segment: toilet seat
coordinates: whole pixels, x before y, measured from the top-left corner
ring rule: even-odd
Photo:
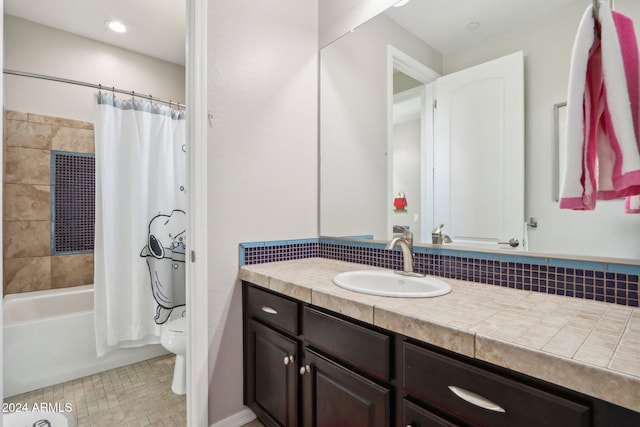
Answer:
[[[172,320],[166,323],[165,328],[167,332],[176,333],[184,333],[186,330],[186,319],[185,317],[181,317],[174,320]]]

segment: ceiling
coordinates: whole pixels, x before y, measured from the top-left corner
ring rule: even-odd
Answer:
[[[471,44],[476,43],[506,30],[520,26],[552,14],[557,10],[572,3],[581,2],[586,6],[592,2],[588,0],[413,0],[403,7],[392,7],[385,13],[393,20],[437,50],[443,53],[449,53]],[[466,28],[472,22],[479,22],[479,27],[472,31]]]
[[[4,0],[4,13],[72,33],[181,65],[185,65],[186,23],[186,0]],[[127,26],[127,32],[122,34],[115,33],[106,28],[105,22],[110,20],[119,20]]]
[[[186,0],[55,0],[55,7],[51,7],[53,0],[4,0],[4,12],[31,21],[178,64],[185,65]],[[519,26],[552,13],[563,6],[579,1],[587,5],[589,0],[412,0],[406,6],[388,9],[387,15],[442,53],[451,52],[513,27]],[[120,20],[129,28],[125,34],[116,34],[106,28],[105,21]],[[476,31],[468,31],[467,24],[477,21],[480,25]]]

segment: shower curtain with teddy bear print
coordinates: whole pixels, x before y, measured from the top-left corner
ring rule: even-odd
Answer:
[[[141,100],[122,100],[111,93],[95,94],[95,120],[94,124],[96,160],[96,211],[94,265],[94,306],[97,355],[101,356],[120,347],[134,347],[160,342],[162,324],[185,314],[186,205],[186,193],[185,112]]]

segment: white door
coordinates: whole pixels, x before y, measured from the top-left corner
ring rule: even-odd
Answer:
[[[495,245],[513,239],[518,240],[522,248],[524,217],[524,72],[522,51],[439,78],[436,83],[435,134],[434,155],[435,159],[434,178],[434,225],[445,224],[444,233],[449,235],[455,243]]]

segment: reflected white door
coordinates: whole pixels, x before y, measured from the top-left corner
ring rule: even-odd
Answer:
[[[499,242],[517,239],[522,247],[524,216],[524,72],[522,51],[439,78],[436,83],[436,94],[437,104],[435,112],[434,224],[445,224],[444,232],[456,243],[485,244],[495,246]]]

